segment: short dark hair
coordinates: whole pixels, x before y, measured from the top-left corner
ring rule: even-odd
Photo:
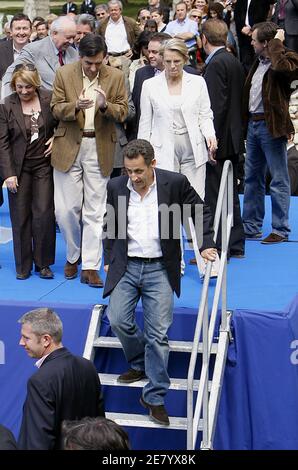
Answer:
[[[80,57],[92,57],[96,55],[101,52],[103,52],[105,57],[107,53],[107,47],[104,39],[102,36],[93,34],[94,33],[88,33],[80,40],[79,45],[79,53]]]
[[[160,43],[161,44],[165,41],[170,39],[173,37],[167,33],[160,32],[158,33],[154,33],[150,40],[151,41],[156,41]]]
[[[125,149],[124,154],[124,158],[133,159],[137,159],[140,155],[144,158],[146,166],[148,166],[149,167],[151,163],[154,159],[155,158],[154,154],[154,150],[152,146],[147,140],[143,139],[136,139],[129,142],[129,143]]]
[[[92,418],[86,417],[78,421],[63,421],[62,428],[63,450],[130,450],[129,438],[126,432],[115,422],[109,419],[102,417]]]
[[[209,43],[213,46],[225,46],[227,41],[228,29],[227,25],[223,20],[217,19],[209,19],[202,24],[202,33],[206,38]]]
[[[10,29],[12,29],[13,23],[13,22],[17,21],[21,21],[24,20],[29,22],[30,24],[30,28],[32,27],[32,23],[28,15],[21,13],[16,13],[12,18],[10,24]]]
[[[262,43],[266,42],[264,41],[269,41],[274,38],[278,29],[278,25],[272,22],[267,21],[265,22],[255,23],[252,29],[252,32],[256,30],[257,30],[257,40]]]

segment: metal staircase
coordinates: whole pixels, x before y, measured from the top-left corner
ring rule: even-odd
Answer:
[[[231,317],[231,312],[227,311],[227,280],[226,276],[227,264],[227,250],[231,228],[233,224],[233,170],[231,162],[226,162],[223,169],[214,224],[215,240],[217,235],[221,216],[222,238],[222,248],[219,271],[210,318],[208,314],[208,292],[212,262],[207,263],[206,271],[197,319],[193,342],[177,341],[169,341],[170,352],[190,353],[190,361],[187,379],[171,378],[170,389],[187,391],[187,417],[170,417],[170,426],[159,425],[150,420],[149,416],[134,414],[106,412],[106,416],[122,426],[187,430],[187,448],[192,449],[196,448],[197,435],[200,430],[203,434],[203,439],[201,443],[201,449],[211,449],[215,430],[228,346],[231,339],[230,323]],[[93,361],[97,348],[122,348],[119,340],[114,337],[103,337],[99,336],[102,315],[105,307],[101,305],[95,305],[91,318],[84,353],[84,357]],[[133,387],[143,388],[147,381],[146,379],[129,384],[122,384],[117,382],[117,374],[99,374],[102,385]],[[221,297],[221,323],[218,341],[213,342],[215,323]],[[194,380],[194,372],[199,354],[202,358],[202,366],[199,380]],[[212,380],[209,379],[210,360],[212,354],[215,358]],[[196,257],[198,253],[193,225],[190,218],[190,224]],[[194,392],[197,392],[196,400],[194,404]]]

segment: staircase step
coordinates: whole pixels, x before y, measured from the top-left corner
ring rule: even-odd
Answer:
[[[156,423],[150,419],[149,415],[145,415],[131,414],[120,413],[106,412],[106,418],[110,419],[116,422],[121,426],[143,427],[148,428],[160,428],[182,430],[187,430],[187,419],[180,417],[169,417],[170,422],[170,426],[161,425]],[[200,420],[199,426],[199,430],[202,431],[202,420]]]
[[[120,341],[115,337],[105,337],[101,336],[95,340],[93,344],[94,347],[111,348],[122,348]],[[179,352],[191,352],[193,343],[184,341],[169,341],[170,351]],[[211,349],[211,354],[217,354],[217,347],[218,347],[217,343],[213,343]],[[199,343],[199,347],[198,352],[202,354],[202,343]]]
[[[113,386],[120,386],[131,387],[142,388],[148,383],[148,379],[143,379],[129,384],[121,383],[117,381],[119,374],[114,374],[98,373],[102,385]],[[173,390],[187,390],[187,380],[179,378],[171,378],[171,383],[169,388]],[[199,380],[194,380],[194,390],[198,390]],[[212,383],[210,380],[208,383],[208,389],[210,392]]]

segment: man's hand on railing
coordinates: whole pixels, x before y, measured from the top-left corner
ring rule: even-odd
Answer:
[[[201,255],[205,262],[206,263],[209,261],[214,261],[216,260],[217,250],[216,248],[210,248],[203,250],[201,253]]]

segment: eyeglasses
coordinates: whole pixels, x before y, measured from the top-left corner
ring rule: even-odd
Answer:
[[[15,72],[19,70],[35,71],[37,70],[34,64],[28,63],[20,63],[15,66],[14,71]]]

